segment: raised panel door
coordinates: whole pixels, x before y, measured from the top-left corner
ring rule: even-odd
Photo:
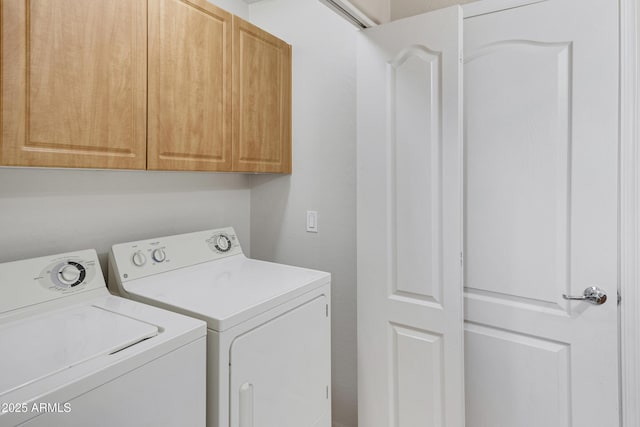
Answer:
[[[598,427],[619,425],[618,378],[618,310],[616,299],[618,280],[618,59],[617,3],[606,0],[579,1],[565,0],[542,2],[465,19],[464,111],[465,133],[464,226],[466,426],[471,427]],[[563,294],[582,295],[584,288],[597,285],[609,295],[603,306],[563,299]]]
[[[234,17],[234,57],[233,73],[234,95],[233,144],[233,171],[255,172],[291,173],[291,46],[261,29],[237,17]]]
[[[146,125],[146,2],[142,0],[111,0],[97,1],[51,0],[31,1],[7,0],[2,2],[2,132],[0,163],[4,165],[64,167],[129,168],[145,169]]]
[[[157,0],[149,3],[149,76],[148,169],[175,170],[231,171],[231,79],[232,15],[203,0]]]
[[[460,265],[462,205],[462,98],[462,16],[460,7],[455,6],[364,30],[358,39],[358,105],[358,201],[358,411],[360,424],[369,427],[459,427],[464,425],[463,326],[462,273]]]

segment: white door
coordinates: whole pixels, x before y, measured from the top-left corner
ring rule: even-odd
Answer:
[[[617,280],[618,44],[616,0],[552,0],[465,19],[464,28],[465,213],[464,217],[465,315],[465,374],[467,427],[618,427]],[[604,305],[563,299],[563,294],[581,295],[585,288],[598,285],[609,297]]]
[[[331,427],[331,403],[329,391],[330,375],[330,321],[326,296],[321,295],[237,336],[233,341],[230,348],[229,389],[230,403],[228,427]]]
[[[358,314],[358,381],[359,425],[369,427],[460,427],[464,424],[462,279],[460,266],[462,217],[461,168],[462,139],[461,116],[461,10],[456,6],[363,31],[358,44]]]

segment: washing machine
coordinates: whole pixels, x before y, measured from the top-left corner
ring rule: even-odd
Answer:
[[[113,245],[109,259],[109,288],[123,296],[207,321],[207,426],[214,427],[329,427],[331,423],[330,308],[330,273],[250,259],[245,256],[233,228],[225,228]]]
[[[95,250],[76,252],[0,264],[0,426],[52,427],[119,426],[205,426],[206,324],[202,321],[112,295],[108,292]]]

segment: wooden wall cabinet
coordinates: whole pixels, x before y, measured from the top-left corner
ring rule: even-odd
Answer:
[[[2,138],[0,142],[0,165],[70,167],[291,173],[291,47],[268,33],[203,0],[108,0],[80,2],[73,0],[42,0],[36,2],[2,0]]]
[[[291,46],[261,29],[237,17],[234,17],[233,34],[234,47],[233,58],[233,81],[234,91],[233,102],[233,170],[245,172],[268,172],[291,173]]]
[[[2,132],[0,159],[2,165],[145,169],[146,145],[146,50],[146,0],[104,0],[98,1],[52,0],[29,1],[3,0],[1,4],[2,30]]]
[[[232,47],[232,15],[203,0],[151,0],[149,4],[149,64],[148,169],[215,171],[230,171],[232,163],[231,125],[232,121],[232,78],[231,69]]]

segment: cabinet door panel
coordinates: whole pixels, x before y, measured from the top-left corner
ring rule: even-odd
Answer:
[[[130,168],[145,169],[146,136],[146,0],[105,0],[101,1],[47,0],[34,1],[4,0],[2,4],[2,136],[0,159],[3,165],[69,167]]]
[[[233,69],[234,91],[234,136],[233,169],[237,171],[291,173],[291,48],[288,44],[239,18],[234,17],[234,65]]]
[[[229,171],[231,167],[231,60],[232,15],[204,1],[158,0],[149,3],[149,112],[148,169]]]

